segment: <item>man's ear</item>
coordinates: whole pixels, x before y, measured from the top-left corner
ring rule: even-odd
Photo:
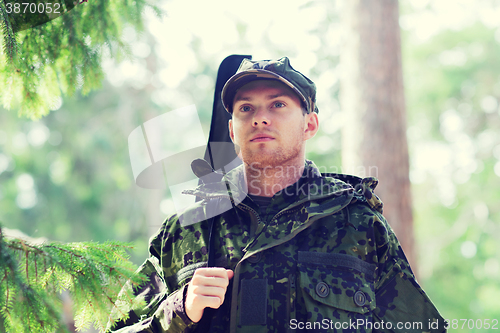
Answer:
[[[319,121],[317,113],[313,112],[309,113],[311,114],[306,114],[305,117],[306,117],[305,122],[305,127],[304,131],[305,135],[305,140],[307,140],[315,136],[319,128]]]
[[[232,123],[232,119],[229,119],[228,123],[229,129],[229,134],[232,141],[234,144],[234,135]]]

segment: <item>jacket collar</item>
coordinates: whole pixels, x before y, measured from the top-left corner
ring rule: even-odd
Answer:
[[[306,160],[303,174],[298,181],[279,192],[275,195],[294,196],[295,201],[301,201],[306,198],[310,200],[321,198],[334,193],[344,192],[347,190],[352,190],[353,186],[341,180],[331,177],[326,177],[322,175],[316,165],[311,160]],[[221,197],[232,198],[236,204],[244,200],[248,193],[247,186],[245,181],[243,165],[240,165],[224,175],[220,182],[199,185],[199,186],[193,189],[184,191],[181,193],[194,195],[207,200]]]

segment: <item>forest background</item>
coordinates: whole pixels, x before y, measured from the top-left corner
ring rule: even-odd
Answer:
[[[251,54],[255,60],[289,56],[294,67],[312,79],[318,87],[318,102],[321,130],[308,144],[307,158],[333,172],[350,172],[341,168],[341,131],[346,118],[339,104],[339,56],[342,46],[341,11],[335,2],[288,1],[285,7],[258,1],[245,8],[227,0],[216,5],[198,2],[195,9],[181,0],[170,0],[163,3],[166,15],[162,20],[146,12],[146,30],[139,34],[131,27],[125,29],[123,38],[131,44],[131,58],[118,62],[110,58],[103,63],[106,76],[101,88],[84,96],[79,92],[56,103],[48,115],[36,121],[18,117],[16,110],[2,110],[0,114],[0,219],[5,227],[18,230],[34,238],[42,237],[63,242],[117,240],[135,243],[132,260],[138,265],[146,258],[148,240],[168,214],[176,212],[169,190],[143,189],[135,184],[128,148],[128,137],[133,130],[148,120],[172,110],[194,104],[198,111],[204,133],[208,137],[216,72],[221,59],[230,54]],[[500,177],[500,62],[500,7],[489,1],[400,1],[400,20],[410,159],[418,279],[444,317],[450,319],[500,319],[500,243],[499,193]]]

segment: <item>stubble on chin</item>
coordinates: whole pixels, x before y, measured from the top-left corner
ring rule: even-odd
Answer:
[[[256,151],[253,151],[249,149],[241,149],[240,153],[240,157],[247,166],[251,166],[256,169],[272,168],[285,165],[289,162],[295,159],[300,153],[300,149],[301,149],[299,145],[295,145],[285,150],[282,146],[272,150],[268,149],[260,149]]]

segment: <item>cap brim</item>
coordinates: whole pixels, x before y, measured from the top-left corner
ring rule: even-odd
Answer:
[[[304,95],[289,81],[285,78],[273,72],[265,70],[259,69],[251,69],[236,74],[231,77],[225,84],[221,93],[221,98],[224,106],[227,112],[232,113],[232,104],[237,91],[242,87],[247,84],[253,81],[258,80],[276,80],[283,83],[294,91],[299,97],[304,104],[307,105],[307,101]]]

